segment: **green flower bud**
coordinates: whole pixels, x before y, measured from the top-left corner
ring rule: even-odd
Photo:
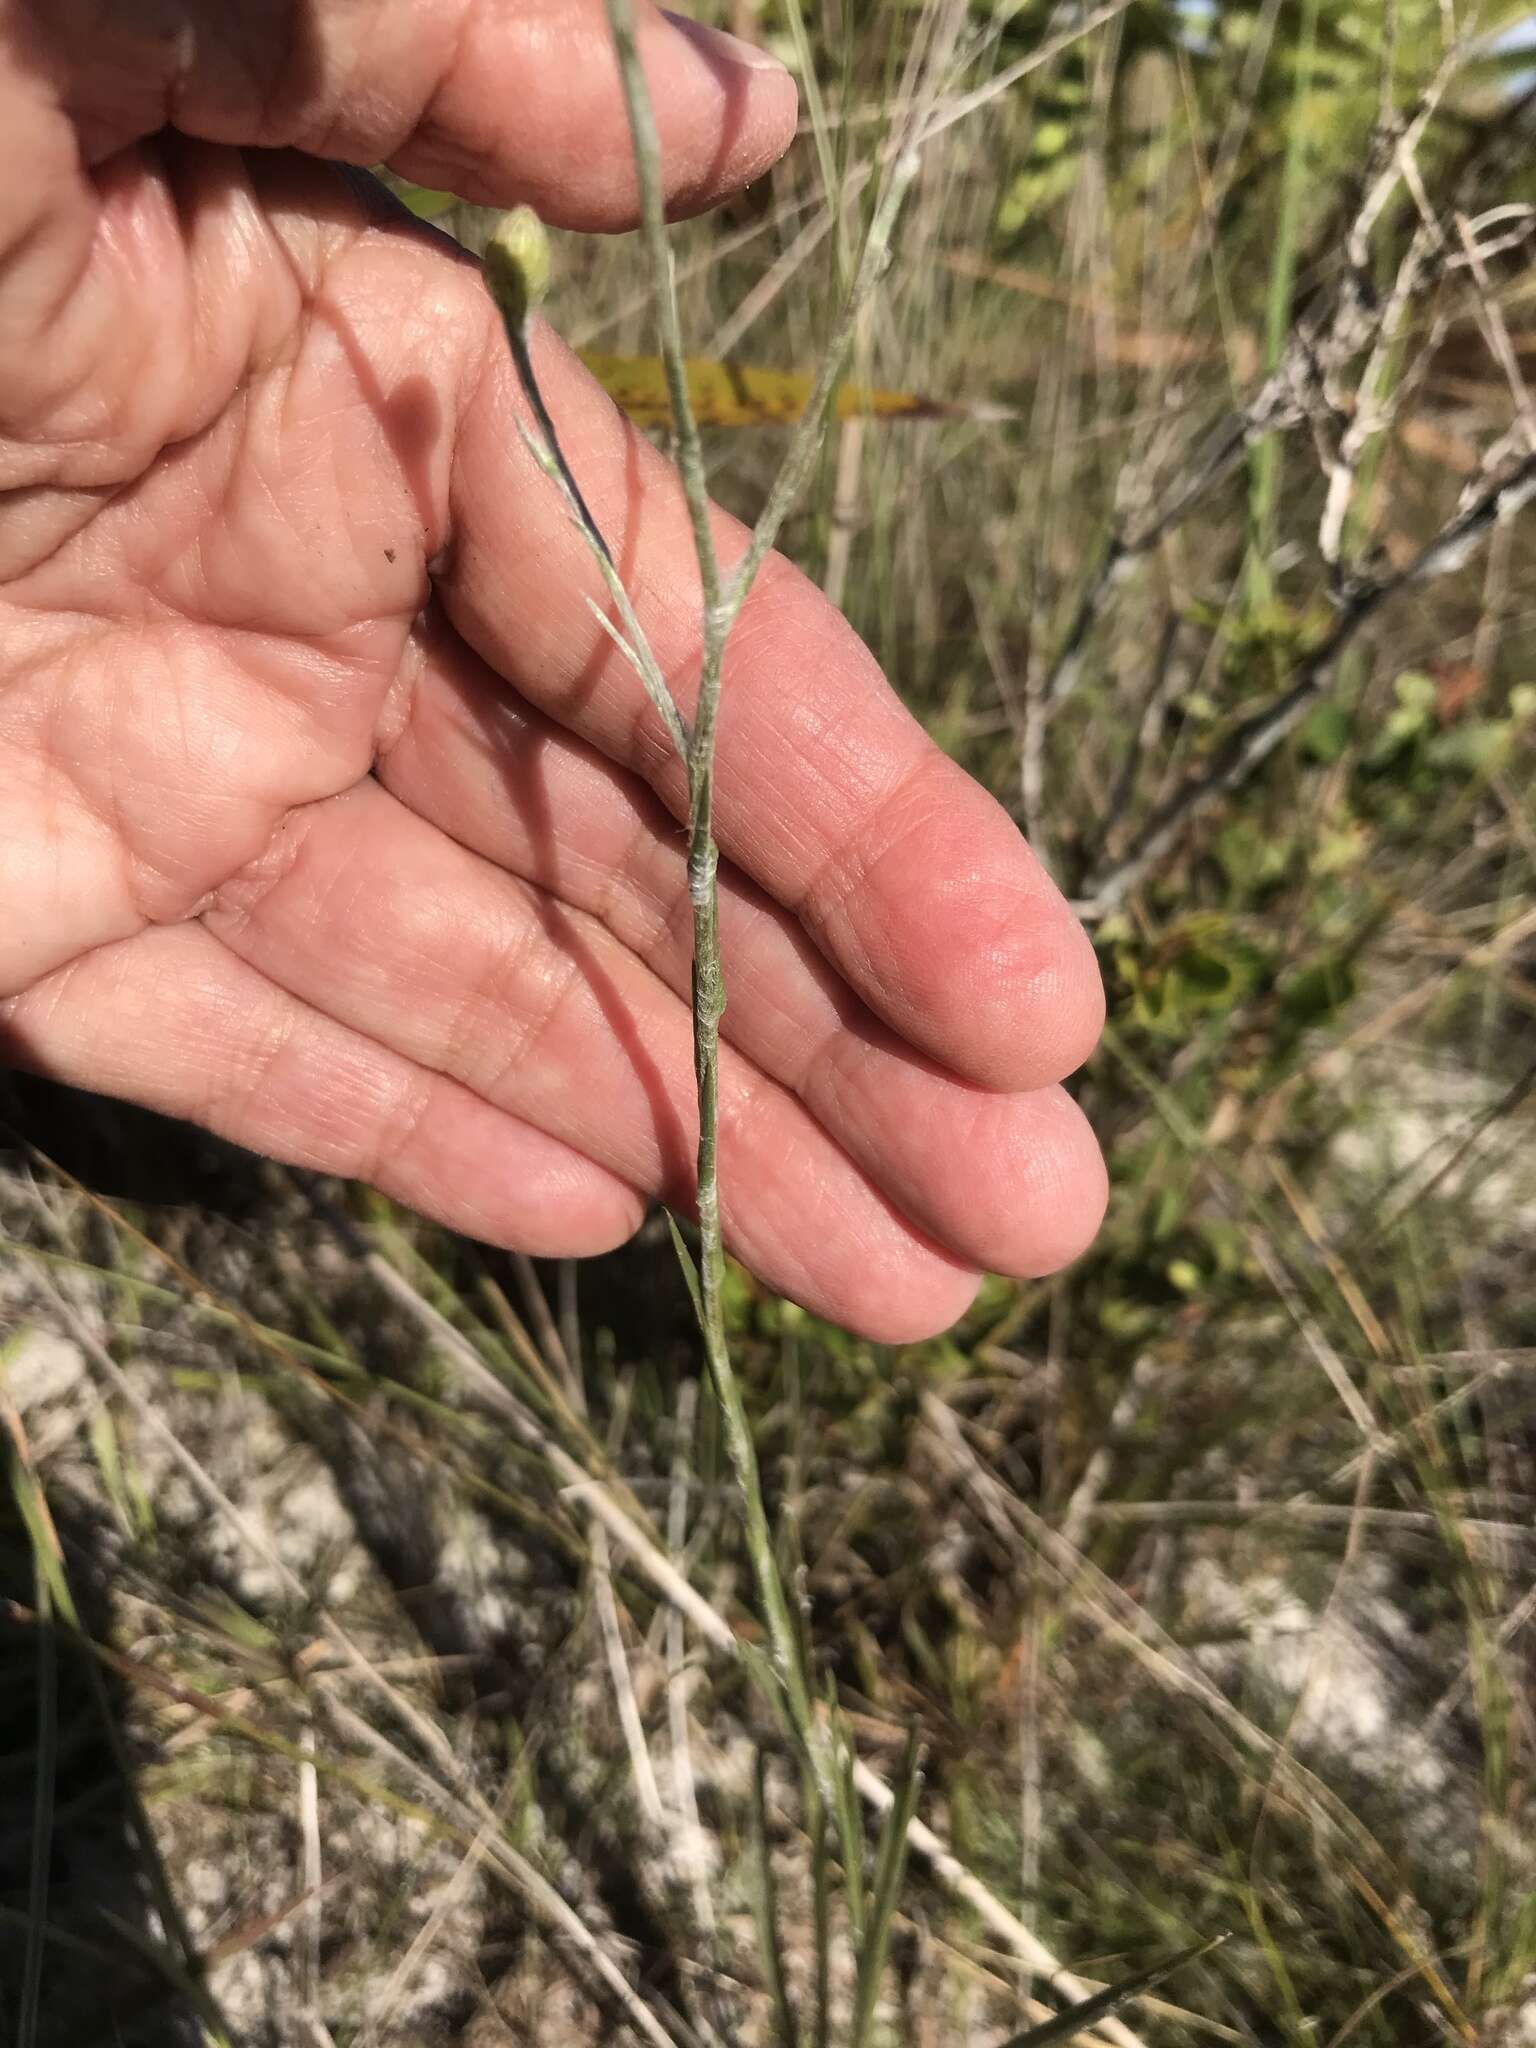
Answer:
[[[489,292],[509,325],[521,328],[546,297],[551,277],[551,253],[547,231],[537,213],[525,204],[503,215],[492,235],[484,253],[484,277]]]

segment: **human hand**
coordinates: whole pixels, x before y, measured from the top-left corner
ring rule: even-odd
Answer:
[[[257,0],[15,0],[0,16],[0,450],[0,1051],[14,1062],[187,1117],[285,1160],[360,1178],[472,1235],[546,1255],[584,1255],[622,1241],[653,1197],[688,1206],[694,1145],[681,771],[652,708],[585,603],[604,594],[582,541],[520,440],[521,404],[500,324],[471,263],[338,164],[387,160],[407,176],[584,229],[623,228],[636,212],[628,135],[600,0],[310,0],[270,13]],[[823,1314],[890,1341],[932,1332],[965,1308],[979,1271],[1048,1272],[1091,1238],[1105,1199],[1098,1149],[1058,1081],[1089,1052],[1103,1015],[1092,949],[1001,810],[923,736],[845,624],[796,571],[772,559],[732,637],[718,737],[716,808],[726,986],[719,1161],[727,1243],[766,1282]],[[698,583],[677,480],[547,331],[534,354],[564,444],[685,711],[693,693]],[[701,208],[764,170],[793,133],[794,87],[768,60],[646,10],[641,34],[676,209]],[[718,543],[728,563],[745,537],[722,515]]]

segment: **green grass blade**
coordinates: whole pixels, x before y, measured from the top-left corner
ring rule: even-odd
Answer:
[[[909,1736],[878,1845],[865,1934],[859,1954],[854,2028],[852,2038],[853,2048],[867,2048],[889,1948],[890,1936],[905,1871],[909,1831],[922,1785],[920,1741],[915,1730]]]
[[[702,1329],[705,1317],[698,1267],[672,1212],[668,1209],[665,1213],[674,1249],[686,1282],[695,1314]]]
[[[768,1835],[765,1786],[765,1758],[759,1750],[753,1774],[751,1817],[751,1844],[753,1869],[752,1908],[761,1965],[774,2010],[776,2036],[781,2048],[799,2048],[799,2027],[786,1982],[779,1932],[778,1894]]]
[[[811,1848],[813,1961],[815,1986],[813,2048],[828,2048],[831,2036],[831,1981],[833,1930],[831,1903],[832,1856],[829,1817],[816,1776],[807,1759],[802,1761],[801,1776],[803,1802]]]
[[[1077,2003],[1038,2026],[1017,2035],[1004,2044],[1004,2048],[1049,2048],[1049,2044],[1068,2042],[1088,2028],[1114,2014],[1133,1999],[1146,1994],[1177,1970],[1211,1953],[1229,1938],[1223,1934],[1188,1948],[1148,1970]]]
[[[832,1774],[833,1818],[842,1855],[845,1903],[851,1939],[856,1951],[861,1951],[865,1940],[867,1899],[862,1808],[852,1777],[852,1748],[829,1688],[828,1725],[832,1740],[833,1770]]]

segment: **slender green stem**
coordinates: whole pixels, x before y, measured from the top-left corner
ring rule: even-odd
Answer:
[[[594,605],[597,621],[636,672],[686,767],[690,759],[691,733],[655,659],[608,546],[561,449],[533,369],[526,334],[507,321],[509,344],[522,386],[539,426],[540,435],[524,434],[528,446],[541,467],[562,492],[573,520],[589,543],[619,618],[621,631]]]
[[[910,154],[898,162],[882,198],[854,282],[844,302],[808,405],[728,589],[706,598],[700,683],[689,758],[690,792],[688,883],[694,924],[693,1005],[694,1059],[699,1118],[697,1194],[701,1241],[701,1332],[743,1504],[747,1541],[786,1708],[826,1793],[832,1790],[830,1758],[813,1714],[801,1645],[776,1559],[748,1418],[728,1351],[723,1310],[724,1258],[718,1171],[718,1078],[720,1025],[727,999],[720,956],[716,882],[718,855],[712,832],[714,744],[727,638],[790,509],[809,479],[821,444],[831,403],[847,360],[860,310],[882,271],[899,206],[918,164]],[[701,463],[693,480],[683,467],[685,490],[699,492],[707,515]],[[636,151],[643,184],[647,176],[637,132]],[[687,401],[679,335],[677,368]]]
[[[641,201],[642,230],[652,276],[656,286],[664,363],[678,452],[700,570],[706,619],[718,609],[720,576],[699,431],[690,401],[674,264],[667,228],[661,147],[649,91],[638,49],[632,0],[607,0],[607,12],[623,85]]]
[[[624,631],[620,633],[604,612],[592,605],[599,624],[613,639],[639,676],[682,760],[688,764],[690,737],[685,721],[648,643],[606,539],[566,457],[536,375],[532,354],[532,319],[548,292],[552,261],[548,234],[534,210],[522,205],[502,217],[486,246],[482,271],[486,287],[501,316],[518,379],[538,432],[520,429],[532,455],[561,492],[574,522],[592,551]]]
[[[688,885],[693,922],[692,998],[695,1078],[698,1106],[697,1197],[701,1244],[699,1272],[701,1334],[742,1504],[746,1539],[785,1710],[820,1779],[831,1782],[824,1746],[814,1717],[799,1637],[778,1567],[746,1408],[729,1354],[723,1306],[724,1258],[718,1166],[719,1039],[726,998],[720,955],[716,881],[719,855],[712,835],[714,743],[727,637],[783,518],[809,472],[846,348],[824,362],[817,390],[728,593],[723,591],[698,426],[691,405],[673,262],[667,234],[660,143],[638,49],[631,0],[606,0],[628,110],[647,250],[657,293],[661,344],[683,485],[696,546],[703,602],[701,668],[688,757],[689,807]],[[866,291],[879,269],[866,261],[859,272]],[[838,329],[852,333],[852,308],[846,308]]]
[[[812,1897],[815,1995],[812,2048],[829,2048],[832,2018],[832,1960],[833,1938],[831,1879],[831,1848],[828,1817],[815,1774],[805,1767],[805,1824],[811,1845]]]
[[[802,94],[807,108],[827,205],[833,211],[836,268],[839,290],[847,290],[852,266],[846,212],[846,189],[840,177],[838,159],[839,145],[846,143],[847,129],[840,125],[838,139],[835,143],[820,82],[802,0],[789,0],[786,9],[793,41]]]
[[[616,626],[595,602],[590,603],[596,623],[614,642],[623,657],[635,671],[686,768],[689,761],[692,741],[688,723],[676,702],[639,623],[632,602],[595,526],[590,523],[581,500],[574,493],[556,455],[536,436],[524,434],[531,453],[565,497],[573,519],[586,538],[603,574],[620,623]]]
[[[861,309],[883,270],[900,203],[918,165],[915,152],[902,154],[887,179],[858,267],[842,306],[811,397],[742,559],[723,585],[698,427],[690,402],[674,268],[668,243],[660,144],[637,44],[632,0],[605,0],[630,122],[645,239],[658,298],[661,347],[702,590],[701,664],[696,705],[691,727],[671,694],[604,539],[563,454],[532,365],[529,321],[548,283],[548,246],[526,208],[506,217],[487,251],[486,282],[502,312],[513,359],[540,434],[528,444],[563,496],[601,568],[623,631],[601,619],[641,678],[686,766],[688,791],[688,883],[693,925],[692,1001],[695,1079],[698,1105],[697,1198],[701,1244],[697,1300],[701,1333],[742,1505],[745,1532],[784,1717],[801,1745],[821,1796],[832,1801],[832,1756],[812,1704],[801,1640],[777,1561],[749,1421],[727,1342],[723,1297],[725,1271],[718,1158],[720,1024],[727,1002],[720,952],[717,888],[718,852],[713,836],[714,744],[727,638],[786,516],[812,472]]]
[[[868,2048],[874,2029],[875,2012],[908,1853],[910,1828],[922,1787],[920,1747],[915,1732],[909,1735],[903,1761],[895,1781],[893,1801],[881,1834],[868,1907],[867,1933],[859,1945],[856,1996],[852,2048]]]
[[[877,205],[853,284],[845,296],[821,362],[813,390],[753,532],[747,551],[737,566],[723,602],[727,622],[733,624],[767,555],[773,549],[786,517],[803,490],[815,466],[833,400],[844,373],[860,315],[888,262],[896,219],[921,162],[916,152],[909,149],[896,157]]]
[[[611,549],[586,501],[562,448],[554,422],[545,402],[532,365],[529,321],[506,321],[509,343],[521,385],[553,461],[555,472],[567,491],[581,525],[610,567],[614,567]]]
[[[752,1906],[758,1929],[758,1947],[774,2009],[778,2048],[796,2048],[801,2036],[784,1969],[777,1888],[768,1833],[764,1754],[759,1751],[754,1772],[751,1833],[755,1879]]]
[[[1297,65],[1266,309],[1264,366],[1266,378],[1274,375],[1281,361],[1291,326],[1310,140],[1307,125],[1307,103],[1311,90],[1322,0],[1305,0],[1302,32],[1297,48]],[[1273,594],[1268,561],[1273,553],[1280,482],[1280,445],[1275,433],[1263,435],[1253,447],[1250,469],[1251,554],[1248,572],[1249,595],[1260,603]]]
[[[726,1442],[742,1503],[746,1536],[777,1675],[791,1725],[814,1759],[821,1752],[799,1641],[776,1558],[749,1421],[725,1332],[723,1293],[725,1273],[718,1170],[719,1029],[726,1003],[720,959],[716,875],[719,857],[711,832],[712,759],[700,764],[695,753],[688,872],[694,926],[693,1003],[695,1078],[698,1102],[697,1206],[701,1241],[699,1268],[702,1339],[724,1424]]]

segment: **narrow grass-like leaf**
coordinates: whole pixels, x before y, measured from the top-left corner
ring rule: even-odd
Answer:
[[[828,2048],[831,2032],[831,1955],[833,1934],[831,1904],[831,1842],[829,1818],[815,1775],[806,1762],[801,1773],[812,1848],[812,1895],[815,1989],[815,2016],[812,2048]]]
[[[17,2032],[18,2048],[33,2048],[39,2024],[53,1842],[58,1742],[57,1709],[57,1645],[53,1630],[45,1625],[36,1631],[37,1719],[26,1943]],[[40,1554],[35,1561],[35,1592],[40,1616],[46,1624],[51,1611],[48,1576]]]
[[[893,1800],[882,1829],[877,1852],[864,1939],[859,1953],[852,2048],[867,2048],[889,1948],[890,1935],[906,1865],[909,1831],[921,1788],[921,1751],[917,1732],[910,1733],[893,1789]]]
[[[1146,1994],[1179,1969],[1211,1953],[1229,1938],[1225,1933],[1188,1948],[1148,1970],[1077,2003],[1038,2026],[1012,2037],[1003,2048],[1049,2048],[1049,2044],[1065,2043],[1115,2013],[1133,1999]]]
[[[392,189],[401,202],[418,218],[431,221],[464,202],[452,191],[426,187],[403,180],[390,180]]]
[[[834,1766],[832,1775],[833,1817],[842,1856],[845,1900],[850,1936],[856,1950],[862,1952],[867,1924],[867,1897],[864,1861],[865,1849],[861,1802],[852,1777],[852,1747],[836,1706],[835,1693],[828,1682],[828,1720],[833,1739]]]
[[[224,1308],[189,1291],[179,1292],[132,1274],[107,1271],[98,1264],[26,1242],[0,1239],[0,1254],[46,1269],[75,1274],[112,1285],[138,1302],[174,1309],[211,1326],[247,1334],[255,1341],[338,1378],[368,1378],[367,1374],[348,1358],[238,1312]],[[165,1256],[152,1242],[147,1247],[158,1256]]]
[[[757,1932],[760,1962],[774,2008],[775,2024],[780,2048],[798,2048],[800,2033],[786,1981],[779,1931],[779,1905],[767,1825],[764,1755],[760,1750],[756,1756],[752,1787],[751,1836],[753,1870],[752,1911]]]
[[[88,1437],[105,1492],[122,1529],[131,1539],[147,1540],[153,1530],[153,1515],[142,1486],[130,1484],[123,1462],[116,1423],[109,1406],[103,1403],[92,1415],[88,1428]]]
[[[702,1328],[704,1324],[705,1314],[697,1265],[672,1212],[667,1210],[666,1215],[673,1246],[687,1286],[696,1316]]]
[[[28,1535],[34,1558],[39,1597],[46,1594],[49,1605],[75,1626],[75,1612],[50,1516],[33,1472],[23,1461],[19,1449],[13,1446],[11,1474],[12,1495]]]
[[[852,270],[838,166],[838,154],[818,71],[817,61],[801,0],[785,0],[801,90],[804,97],[827,205],[836,209],[836,250],[839,290],[846,290]]]

